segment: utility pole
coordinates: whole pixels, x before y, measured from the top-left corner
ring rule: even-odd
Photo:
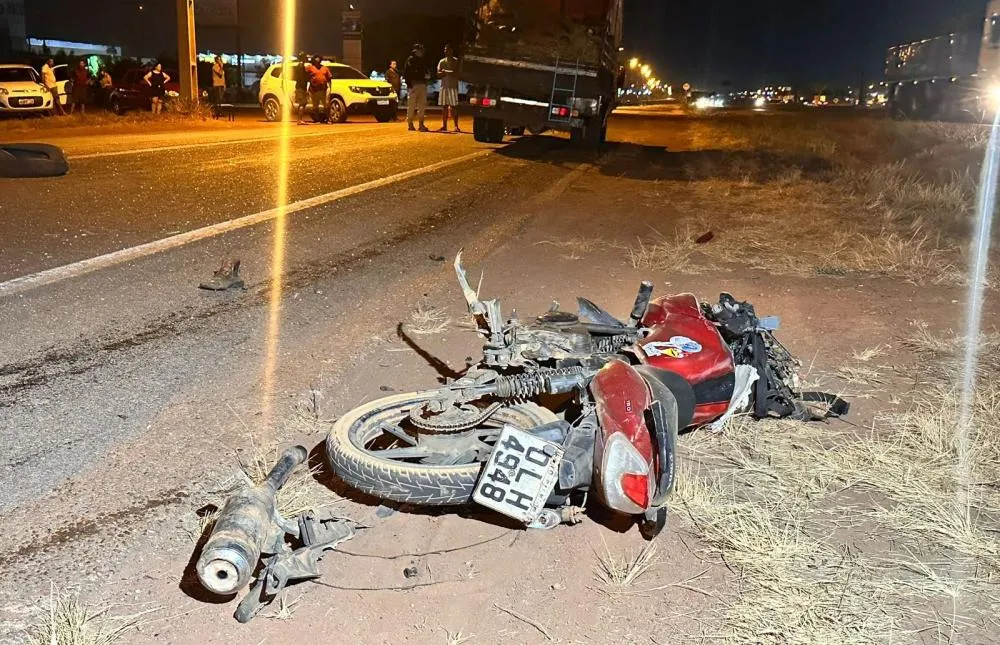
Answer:
[[[194,0],[176,0],[178,22],[178,70],[180,78],[180,93],[181,97],[196,103],[198,99],[197,64],[197,51],[195,37],[195,25]]]

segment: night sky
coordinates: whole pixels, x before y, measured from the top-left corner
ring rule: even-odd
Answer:
[[[626,47],[653,63],[659,77],[673,83],[690,82],[699,87],[713,88],[728,80],[734,87],[751,87],[766,83],[812,83],[855,84],[863,77],[867,82],[881,77],[885,49],[892,44],[955,31],[976,29],[984,16],[984,0],[626,0]],[[174,51],[174,0],[92,0],[84,9],[80,0],[25,0],[29,32],[31,36],[125,45],[127,50],[145,55]],[[342,2],[338,0],[299,0],[299,37],[302,48],[315,51],[336,51]],[[276,18],[279,0],[242,0],[245,51],[266,53],[278,51]],[[402,13],[460,14],[469,0],[354,0],[369,22]],[[231,31],[207,28],[199,33],[199,49],[233,49],[235,40]],[[400,43],[400,55],[404,55],[409,43]]]

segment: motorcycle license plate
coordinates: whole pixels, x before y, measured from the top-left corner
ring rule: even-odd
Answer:
[[[387,100],[379,100],[378,99],[377,104],[381,106],[389,105],[390,101],[386,99]]]
[[[505,425],[500,435],[473,493],[474,501],[493,510],[528,524],[537,519],[558,478],[558,468],[563,455],[562,448],[528,433]]]

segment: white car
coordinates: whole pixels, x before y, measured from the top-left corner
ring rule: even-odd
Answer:
[[[51,93],[42,85],[40,76],[33,68],[27,65],[11,64],[0,64],[0,114],[29,113],[50,112],[53,108],[53,101]]]
[[[332,78],[330,89],[330,120],[339,123],[346,121],[349,115],[360,114],[371,114],[380,122],[391,121],[395,115],[398,105],[398,98],[390,85],[384,81],[372,80],[358,70],[340,63],[324,62],[324,66],[330,70]],[[295,88],[294,78],[282,78],[282,64],[271,64],[261,79],[258,98],[267,120],[276,121],[281,118],[284,107],[294,100]]]

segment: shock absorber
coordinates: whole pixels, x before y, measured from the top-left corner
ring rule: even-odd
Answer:
[[[557,394],[569,392],[583,384],[587,377],[586,371],[581,367],[571,367],[567,368],[553,369],[508,376],[501,376],[494,382],[497,396],[504,398],[527,399],[543,394]]]

